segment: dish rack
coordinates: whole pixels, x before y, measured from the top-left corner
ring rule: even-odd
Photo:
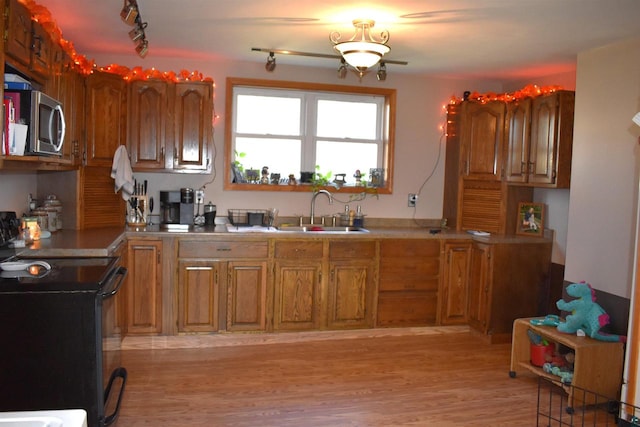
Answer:
[[[252,210],[244,209],[228,209],[228,219],[231,224],[237,226],[271,226],[276,218],[272,218],[270,210],[250,209]]]

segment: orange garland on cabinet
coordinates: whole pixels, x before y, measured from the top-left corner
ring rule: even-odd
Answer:
[[[212,77],[205,77],[201,72],[182,70],[177,73],[172,71],[166,72],[162,72],[154,68],[146,69],[139,67],[130,68],[115,64],[102,67],[97,67],[93,60],[89,60],[83,55],[77,53],[72,42],[67,40],[62,37],[62,33],[47,8],[38,4],[33,0],[18,0],[27,7],[31,14],[32,20],[40,23],[50,36],[54,42],[58,43],[65,52],[69,55],[73,62],[75,69],[85,75],[91,74],[95,70],[117,74],[127,81],[154,79],[159,79],[176,82],[183,81],[213,81]]]

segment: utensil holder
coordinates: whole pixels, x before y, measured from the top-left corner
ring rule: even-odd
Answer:
[[[146,225],[149,217],[149,213],[148,196],[141,195],[137,196],[131,196],[130,200],[127,202],[126,219],[128,225],[133,226],[141,226]]]

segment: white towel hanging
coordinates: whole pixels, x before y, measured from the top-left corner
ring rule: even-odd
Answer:
[[[122,190],[122,197],[126,202],[131,196],[134,189],[134,181],[133,174],[127,150],[124,145],[120,145],[114,155],[112,168],[110,177],[115,180],[115,192]]]

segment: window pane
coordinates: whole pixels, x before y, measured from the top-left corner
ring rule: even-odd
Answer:
[[[376,138],[377,122],[377,105],[372,103],[336,101],[330,100],[318,100],[317,125],[317,136],[322,137],[368,139],[372,140]]]
[[[248,95],[237,95],[237,119],[236,132],[241,133],[280,135],[300,135],[300,122],[301,100],[296,98],[273,97]]]
[[[356,170],[360,170],[366,181],[369,181],[369,169],[378,167],[376,163],[378,155],[377,145],[364,143],[353,143],[322,141],[318,141],[316,153],[316,164],[320,166],[319,172],[324,175],[330,171],[333,175],[342,173],[346,174],[346,181],[347,185],[353,185],[355,182],[354,174]]]
[[[269,167],[269,173],[280,173],[282,178],[287,178],[289,174],[294,174],[297,178],[300,172],[301,144],[300,140],[246,138],[236,138],[236,149],[237,153],[245,153],[244,157],[238,159],[242,164],[245,169],[256,169],[260,170],[265,166]]]

